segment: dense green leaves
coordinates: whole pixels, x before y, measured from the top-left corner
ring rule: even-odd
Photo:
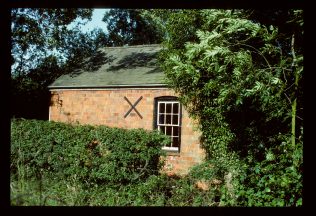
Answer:
[[[166,50],[162,54],[162,64],[167,78],[166,82],[180,95],[180,99],[192,117],[198,120],[202,136],[203,146],[207,153],[207,163],[213,163],[215,167],[210,171],[212,178],[218,178],[225,182],[224,177],[231,174],[235,191],[230,190],[223,183],[221,192],[222,196],[221,200],[224,205],[298,205],[301,196],[302,184],[301,158],[302,132],[302,108],[303,55],[302,50],[303,22],[302,11],[296,10],[279,11],[235,10],[198,10],[194,11],[180,10],[176,12],[170,12],[170,18],[165,20],[159,11],[155,14],[166,22],[167,35],[172,36],[165,39]],[[269,175],[275,179],[281,179],[282,172],[285,176],[284,180],[273,183],[269,182]],[[191,37],[183,38],[179,32],[192,31]],[[194,25],[186,25],[175,20],[183,20]],[[243,194],[243,201],[237,199],[239,191]],[[283,173],[290,167],[294,167],[290,174]],[[283,151],[279,150],[281,142],[285,143]],[[274,192],[271,188],[284,191],[282,193]],[[270,166],[271,160],[280,166]],[[205,170],[200,173],[209,172]]]
[[[155,43],[159,43],[162,37],[160,32],[152,23],[151,18],[145,18],[140,15],[141,10],[116,9],[112,9],[105,15],[104,20],[108,25],[108,29],[96,29],[87,33],[83,33],[79,27],[86,21],[91,19],[92,9],[51,9],[15,8],[11,10],[12,21],[11,26],[12,37],[11,88],[12,96],[11,105],[12,109],[11,116],[27,118],[48,119],[48,113],[49,93],[46,87],[61,75],[71,73],[79,69],[94,71],[97,67],[93,61],[100,58],[97,50],[101,47],[108,46],[137,45]],[[76,26],[70,27],[69,24],[73,24],[74,20],[77,22]],[[87,62],[88,58],[92,59],[92,62]]]
[[[12,119],[11,126],[11,154],[10,173],[11,205],[35,205],[102,206],[215,206],[219,203],[214,199],[217,195],[215,190],[201,190],[196,185],[197,177],[193,175],[186,177],[169,176],[159,172],[163,161],[161,146],[170,142],[169,138],[156,132],[150,132],[140,129],[128,130],[116,128],[110,128],[103,126],[83,126],[35,120]]]
[[[254,167],[249,167],[240,180],[242,184],[238,185],[237,194],[238,192],[238,200],[240,205],[251,206],[301,206],[302,204],[302,149],[302,142],[301,139],[294,151],[288,148],[289,144],[289,139],[287,139],[287,143],[285,142],[273,149],[273,153],[270,149],[266,154],[266,160],[255,164]],[[274,156],[278,154],[278,157]]]
[[[169,139],[155,132],[148,132],[144,130],[127,130],[115,128],[84,126],[74,126],[61,123],[50,122],[31,120],[23,120],[13,119],[11,127],[11,167],[12,175],[17,175],[18,166],[24,166],[33,169],[35,173],[31,172],[28,174],[33,175],[37,172],[52,173],[57,176],[66,178],[76,176],[79,180],[91,183],[106,182],[116,184],[124,184],[145,179],[150,175],[157,174],[163,162],[158,158],[163,154],[161,148]]]
[[[120,45],[140,43],[138,27],[155,24],[154,30],[160,32],[165,47],[160,56],[169,86],[180,95],[179,99],[189,112],[190,116],[198,120],[202,135],[201,140],[207,154],[206,163],[194,169],[191,178],[220,180],[211,194],[220,197],[220,205],[263,206],[302,206],[302,180],[303,170],[302,166],[303,126],[303,45],[303,10],[163,10],[113,10],[107,17],[112,29],[109,33],[112,45],[118,41]],[[79,173],[83,176],[88,174],[88,166],[95,170],[88,175],[95,180],[109,178],[108,181],[126,180],[126,166],[131,167],[127,161],[136,160],[132,154],[123,155],[112,153],[113,157],[122,159],[107,161],[108,166],[102,165],[95,169],[96,164],[106,159],[98,157],[91,161],[87,155],[78,153],[87,162]],[[169,205],[179,204],[184,205],[204,202],[189,195],[196,192],[183,180],[185,190],[172,191],[169,187],[165,187],[166,193],[159,193],[157,202],[162,203],[163,196],[173,193],[174,203],[170,200]],[[81,47],[94,45],[74,32],[74,38],[83,38],[84,44],[73,47],[68,55],[73,57],[73,64],[69,61],[69,69],[81,61]],[[123,189],[123,197],[140,198],[134,203],[142,203],[143,194],[134,197],[134,189]],[[124,199],[107,196],[114,202],[124,205],[132,204]],[[24,83],[27,87],[36,88],[36,84],[28,76]],[[96,148],[90,155],[106,153],[104,149]],[[146,34],[145,43],[152,43],[156,38]],[[109,42],[99,33],[94,36],[106,44]],[[48,58],[45,65],[55,66],[54,58]],[[153,188],[158,189],[162,179],[155,179]],[[136,152],[144,147],[136,145],[129,150]],[[118,145],[118,152],[126,150],[126,146]],[[112,134],[114,138],[123,142],[122,137]],[[21,35],[33,40],[22,30]],[[42,40],[34,40],[34,44],[41,44]],[[26,45],[21,42],[21,54]],[[110,175],[118,170],[120,176]],[[132,174],[133,178],[139,178],[139,174]],[[131,139],[139,139],[135,133]],[[44,162],[39,166],[46,166]],[[188,198],[188,202],[182,199]]]
[[[12,48],[11,83],[11,116],[29,118],[44,119],[48,119],[49,93],[46,87],[62,74],[70,73],[79,68],[91,70],[90,64],[83,64],[84,60],[88,57],[94,57],[97,53],[94,51],[107,44],[105,33],[100,30],[95,30],[89,33],[83,33],[79,29],[80,24],[70,29],[66,26],[78,18],[85,20],[91,19],[92,9],[29,9],[11,9],[12,21],[11,25],[12,39]]]
[[[14,63],[12,70],[13,74],[20,75],[26,74],[30,68],[35,68],[38,62],[50,52],[54,50],[65,49],[62,45],[68,33],[67,25],[77,18],[90,19],[92,14],[92,9],[42,9],[20,8],[15,8],[11,10],[11,21],[12,43],[12,52]]]
[[[103,21],[107,24],[108,38],[108,44],[112,46],[134,45],[151,44],[156,43],[160,43],[162,38],[161,31],[158,30],[150,18],[144,18],[141,14],[141,10],[135,9],[112,9],[104,15]]]

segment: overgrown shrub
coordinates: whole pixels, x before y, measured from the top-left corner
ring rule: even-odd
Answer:
[[[116,128],[111,128],[104,126],[93,126],[87,125],[83,126],[37,120],[12,119],[11,124],[11,175],[17,175],[19,165],[30,168],[28,177],[42,175],[46,173],[54,173],[55,178],[63,177],[61,178],[75,177],[82,182],[90,184],[99,183],[125,184],[140,181],[153,174],[157,174],[164,161],[159,159],[163,154],[161,147],[170,140],[165,136],[156,132],[151,132],[140,129],[129,130]]]
[[[240,183],[236,185],[235,191],[238,197],[237,201],[238,205],[249,206],[302,206],[303,168],[303,142],[299,139],[297,145],[294,149],[288,148],[289,145],[286,140],[279,145],[266,151],[266,159],[261,162],[249,163],[245,172],[236,180]]]
[[[190,178],[203,181],[212,189],[215,196],[215,200],[220,199],[220,206],[280,206],[302,206],[302,190],[303,186],[302,182],[303,176],[303,146],[302,137],[299,138],[295,148],[289,148],[290,137],[282,135],[284,140],[280,145],[267,149],[264,153],[265,159],[259,162],[254,160],[251,155],[243,161],[236,161],[231,164],[232,160],[216,164],[217,160],[208,160],[203,163],[193,167],[190,173]],[[231,162],[230,166],[227,165]]]
[[[185,10],[163,13],[157,11],[155,16],[164,20],[164,16],[168,17],[165,24],[167,32],[179,32],[179,29],[185,29],[189,37],[185,37],[181,34],[175,34],[164,41],[165,48],[161,55],[161,64],[166,76],[166,82],[179,96],[179,100],[186,109],[191,117],[195,118],[199,125],[202,145],[206,153],[206,160],[214,167],[201,166],[194,171],[204,178],[217,179],[222,182],[219,189],[221,205],[240,206],[298,206],[302,204],[302,144],[303,112],[303,69],[303,10],[231,10],[211,9],[192,12]],[[174,22],[178,20],[187,20],[184,22]],[[271,155],[275,155],[275,159],[271,159]],[[184,24],[192,22],[190,26]]]
[[[80,206],[84,205],[99,206],[212,206],[217,204],[214,200],[214,190],[204,191],[195,186],[195,178],[171,176],[158,172],[163,164],[163,160],[159,160],[163,154],[161,146],[171,141],[166,136],[155,132],[149,132],[141,129],[127,130],[102,126],[83,126],[37,120],[11,119],[11,205],[71,205]]]

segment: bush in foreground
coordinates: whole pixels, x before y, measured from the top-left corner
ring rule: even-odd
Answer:
[[[52,122],[34,120],[12,119],[11,127],[11,205],[18,205],[88,206],[213,206],[218,204],[214,200],[214,190],[207,191],[199,189],[196,185],[196,179],[188,177],[169,176],[158,172],[164,162],[160,159],[163,154],[160,147],[170,140],[163,135],[139,129],[135,130],[127,130],[102,126],[83,126]]]
[[[167,137],[156,132],[151,132],[140,129],[129,130],[116,128],[111,128],[104,126],[93,126],[87,125],[81,126],[62,123],[34,120],[12,119],[11,124],[11,175],[15,175],[19,174],[19,167],[24,167],[29,170],[26,177],[43,175],[45,173],[54,173],[54,176],[62,178],[74,177],[82,182],[95,183],[103,183],[126,184],[143,180],[153,174],[157,174],[163,163],[160,159],[163,153],[160,147],[170,141]]]

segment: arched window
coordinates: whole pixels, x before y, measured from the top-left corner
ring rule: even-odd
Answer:
[[[177,99],[177,97],[171,96],[162,96],[164,97],[159,97],[155,98],[154,119],[154,128],[157,129],[167,135],[171,137],[171,142],[170,146],[164,146],[163,149],[166,150],[171,151],[175,151],[179,152],[180,150],[181,138],[181,116],[182,110],[180,102]]]

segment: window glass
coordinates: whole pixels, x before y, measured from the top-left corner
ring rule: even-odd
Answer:
[[[164,124],[165,123],[164,118],[165,120],[165,115],[163,114],[159,114],[159,124]]]
[[[173,132],[172,136],[179,136],[180,128],[178,127],[173,127]]]
[[[171,124],[171,119],[172,115],[170,115],[166,114],[166,124]]]
[[[173,115],[172,122],[173,125],[178,125],[178,121],[179,115]]]
[[[175,114],[179,112],[179,107],[178,103],[174,103],[173,106],[173,113]]]
[[[158,129],[158,130],[167,135],[170,136],[171,142],[170,146],[165,146],[164,149],[169,150],[179,150],[180,146],[180,135],[181,131],[180,118],[180,103],[175,100],[170,99],[170,97],[167,97],[167,99],[161,98],[157,99],[156,104],[158,106],[156,109],[157,111],[156,116],[157,120],[155,124]]]
[[[159,103],[159,113],[165,113],[165,104],[163,103]]]
[[[165,126],[160,126],[160,128],[159,128],[161,132],[163,132],[165,135]]]
[[[173,137],[172,140],[172,147],[179,147],[180,146],[179,143],[180,145],[179,141],[179,137]]]
[[[166,113],[170,113],[169,114],[171,113],[171,109],[172,105],[171,103],[167,103],[166,106]]]
[[[166,129],[166,133],[164,134],[171,136],[172,134],[172,127],[171,126],[167,126]]]

